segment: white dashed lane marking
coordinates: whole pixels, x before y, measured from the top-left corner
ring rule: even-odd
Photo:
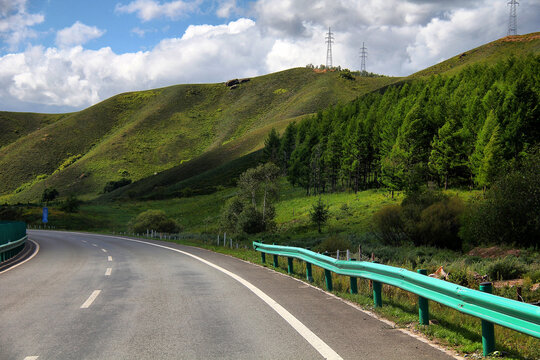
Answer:
[[[83,304],[80,308],[83,309],[90,307],[91,305],[99,295],[101,291],[102,290],[95,290],[90,296]]]
[[[112,259],[112,256],[108,256],[108,261],[110,262],[114,261]]]
[[[112,271],[112,268],[107,268],[106,273],[105,271],[105,276],[110,276]]]

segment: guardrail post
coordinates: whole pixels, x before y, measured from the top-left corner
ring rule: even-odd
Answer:
[[[352,276],[350,278],[350,293],[353,294],[358,294],[357,279],[356,277]],[[356,259],[352,258],[350,258],[350,261],[356,261]]]
[[[261,261],[264,265],[266,261],[266,254],[263,252],[261,252]]]
[[[287,259],[288,263],[288,274],[293,274],[294,272],[293,263],[293,259],[292,257],[288,257]]]
[[[420,296],[418,297],[419,313],[419,323],[422,325],[429,325],[429,310],[428,299]],[[418,268],[417,273],[424,275],[427,275],[427,270],[423,269],[419,269]]]
[[[373,286],[373,296],[374,306],[375,308],[380,307],[382,307],[382,283],[381,283],[377,281],[374,281],[372,282]]]
[[[324,269],[325,277],[326,287],[328,291],[332,291],[333,289],[332,278],[332,274],[330,270]]]
[[[273,255],[273,265],[276,269],[279,265],[278,260],[278,255]]]
[[[332,291],[333,289],[332,278],[332,274],[330,270],[324,269],[325,279],[326,287],[328,291]],[[329,256],[328,250],[323,253],[323,255],[328,256]]]
[[[491,353],[495,351],[494,324],[488,321],[481,319],[482,334],[483,356],[486,357]],[[480,291],[492,294],[492,282],[484,282],[480,284]]]
[[[312,274],[312,264],[308,262],[306,262],[306,277],[309,283],[314,281]]]

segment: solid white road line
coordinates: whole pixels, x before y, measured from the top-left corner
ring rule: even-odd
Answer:
[[[36,360],[40,357],[38,356],[28,356],[23,359],[25,360]]]
[[[119,239],[127,241],[135,242],[157,247],[177,252],[183,254],[199,261],[229,276],[246,287],[262,300],[275,311],[305,339],[312,346],[326,359],[337,360],[344,360],[335,351],[301,322],[278,303],[258,288],[246,280],[239,276],[215,264],[193,254],[177,249],[161,245],[138,240],[96,234],[93,236],[100,236]]]
[[[112,256],[108,256],[108,261],[110,262],[114,261],[112,259]]]
[[[101,250],[106,253],[107,253],[107,250],[102,248]]]
[[[27,239],[35,244],[36,248],[33,254],[27,259],[13,266],[12,266],[5,270],[1,271],[0,270],[0,274],[4,273],[8,271],[12,270],[17,267],[24,264],[32,259],[36,256],[40,249],[40,247],[38,243],[30,239]]]
[[[106,273],[105,271],[105,276],[110,276],[112,271],[112,268],[107,268]]]
[[[90,306],[95,300],[98,296],[100,294],[101,290],[95,290],[90,296],[83,304],[80,308],[83,309],[90,307]]]

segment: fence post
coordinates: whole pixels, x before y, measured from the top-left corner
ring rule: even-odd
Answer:
[[[261,261],[264,265],[266,261],[266,256],[264,255],[267,255],[263,252],[261,252]]]
[[[314,281],[312,274],[312,264],[308,262],[306,262],[306,277],[309,283]]]
[[[428,299],[420,296],[418,297],[419,311],[419,323],[422,325],[429,325],[429,310]],[[417,272],[418,273],[422,275],[427,275],[427,270],[425,269],[418,269]]]
[[[356,277],[352,276],[350,278],[350,293],[353,294],[358,294],[357,279]],[[350,261],[356,261],[356,259],[352,258],[350,258]]]
[[[495,350],[494,324],[488,321],[481,319],[482,334],[483,356],[486,357]],[[480,284],[480,291],[485,292],[491,294],[492,292],[492,282],[484,282]]]
[[[279,265],[278,260],[278,255],[275,255],[274,253],[273,258],[273,265],[276,269]]]
[[[289,257],[287,258],[288,262],[288,274],[293,274],[294,272],[293,262],[293,258],[291,257]]]

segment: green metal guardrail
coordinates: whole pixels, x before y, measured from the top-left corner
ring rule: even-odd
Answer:
[[[11,258],[16,255],[24,248],[25,242],[27,240],[26,229],[26,223],[22,222],[0,222],[0,263]]]
[[[262,263],[266,261],[266,253],[274,255],[273,263],[276,268],[278,264],[278,256],[284,256],[288,258],[288,273],[294,272],[292,258],[306,261],[306,276],[309,281],[313,281],[311,265],[319,266],[325,270],[325,278],[327,290],[332,291],[332,272],[337,274],[351,277],[351,293],[357,293],[357,278],[365,278],[373,281],[374,307],[382,307],[382,284],[392,285],[415,294],[419,296],[419,316],[421,324],[429,325],[428,308],[428,299],[442,304],[469,315],[482,319],[483,352],[485,357],[495,350],[494,341],[493,324],[497,324],[540,339],[540,307],[496,296],[491,294],[491,283],[482,283],[479,291],[468,288],[438,279],[425,276],[425,272],[421,269],[417,273],[404,269],[371,262],[337,260],[325,255],[320,254],[301,248],[276,245],[270,245],[258,242],[253,242],[254,249],[261,252]]]

